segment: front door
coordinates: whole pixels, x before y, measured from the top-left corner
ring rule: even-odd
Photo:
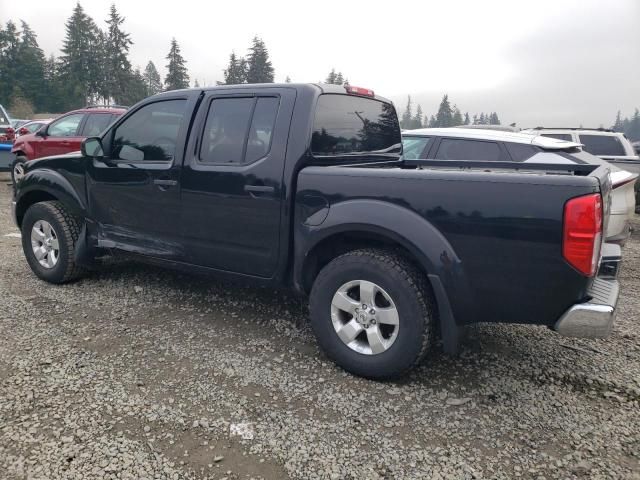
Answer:
[[[106,133],[103,139],[105,158],[88,160],[88,192],[90,213],[98,224],[99,246],[120,249],[154,257],[181,261],[184,257],[184,249],[180,239],[180,172],[190,118],[199,92],[181,92],[183,93],[149,102],[128,113]]]
[[[249,94],[241,89],[210,92],[204,97],[193,127],[194,131],[188,147],[182,177],[182,234],[187,245],[187,258],[190,263],[226,271],[268,278],[273,276],[277,266],[280,237],[281,212],[285,193],[282,182],[289,128],[295,99],[295,90],[277,87],[256,89]]]
[[[54,121],[46,128],[46,136],[39,141],[33,144],[35,154],[33,159],[55,155],[60,155],[80,150],[81,143],[83,139],[79,134],[80,125],[86,115],[82,113],[72,113]]]

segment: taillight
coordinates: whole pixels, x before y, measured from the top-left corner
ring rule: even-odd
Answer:
[[[374,97],[374,93],[373,90],[368,89],[360,87],[351,86],[349,85],[345,85],[345,90],[346,88],[347,93],[357,95],[365,96]]]
[[[596,272],[601,248],[602,234],[602,198],[600,194],[591,194],[574,198],[566,202],[564,210],[563,237],[563,255],[566,261],[585,276],[593,276]]]

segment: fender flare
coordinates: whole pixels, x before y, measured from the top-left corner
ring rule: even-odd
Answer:
[[[358,199],[335,203],[331,205],[324,221],[316,226],[299,223],[296,228],[294,241],[295,245],[294,285],[301,290],[305,265],[309,255],[321,242],[335,235],[343,233],[374,233],[385,237],[403,247],[413,255],[427,275],[434,289],[439,309],[449,308],[450,318],[454,325],[473,323],[473,296],[463,264],[450,243],[434,225],[414,211],[403,206],[379,200]],[[441,321],[448,313],[441,311]]]
[[[19,183],[19,187],[16,193],[16,218],[19,224],[27,208],[33,203],[31,200],[38,197],[38,193],[45,193],[57,199],[64,204],[67,209],[75,215],[82,217],[86,217],[87,212],[86,203],[78,194],[76,190],[67,179],[55,171],[48,169],[38,169],[28,172]]]

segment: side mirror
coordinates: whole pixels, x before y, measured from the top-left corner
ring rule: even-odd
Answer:
[[[101,158],[104,156],[104,153],[100,137],[88,137],[82,142],[81,147],[81,151],[82,155],[86,157]]]

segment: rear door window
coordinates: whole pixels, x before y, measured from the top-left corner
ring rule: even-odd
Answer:
[[[460,139],[442,138],[434,159],[441,160],[464,160],[487,161],[501,161],[501,151],[499,145],[494,142],[478,141],[474,140]]]
[[[608,135],[579,134],[580,142],[584,145],[583,149],[591,154],[599,156],[625,156],[626,154],[624,146],[618,136]]]
[[[83,127],[82,136],[90,137],[99,135],[101,133],[107,128],[114,118],[112,114],[106,113],[89,113],[85,123]]]
[[[312,136],[311,147],[312,154],[316,157],[337,157],[361,155],[365,156],[376,155],[395,158],[399,158],[402,148],[401,134],[396,112],[392,104],[369,98],[348,95],[334,94],[323,94],[318,99]]]
[[[266,156],[270,150],[273,131],[279,106],[279,97],[237,97],[235,98],[214,98],[210,105],[204,129],[199,158],[202,163],[209,164],[231,164],[240,165],[252,163]]]
[[[402,140],[403,148],[403,158],[409,160],[422,159],[426,158],[427,151],[432,142],[431,143],[432,137],[408,137],[404,136]]]
[[[569,141],[573,141],[571,134],[555,133],[542,133],[541,136],[560,140]]]

